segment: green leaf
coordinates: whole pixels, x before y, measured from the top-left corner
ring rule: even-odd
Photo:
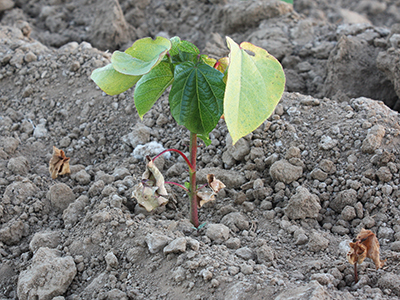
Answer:
[[[105,92],[110,95],[116,95],[126,91],[130,88],[135,85],[135,84],[142,76],[134,76],[122,74],[118,72],[113,68],[112,63],[105,66],[94,70],[91,75],[91,79]]]
[[[184,40],[183,41],[178,37],[176,36],[170,39],[172,45],[169,53],[172,56],[178,55],[180,51],[181,52],[191,53],[195,55],[201,54],[198,48],[193,44],[189,42]]]
[[[293,0],[280,0],[285,2],[293,5]]]
[[[123,74],[130,75],[142,75],[147,73],[160,62],[171,47],[171,42],[167,39],[162,37],[158,37],[154,40],[148,37],[148,38],[139,39],[129,48],[125,52],[115,51],[111,58],[111,62],[115,70]]]
[[[227,36],[227,42],[230,49],[228,74],[224,102],[224,115],[227,126],[234,144],[242,137],[250,133],[262,124],[273,112],[283,93],[285,84],[285,76],[282,67],[279,62],[265,50],[247,42],[241,43],[240,47],[231,39]],[[246,50],[254,54],[255,55],[249,55]]]
[[[186,62],[180,64],[175,67],[174,80],[169,96],[170,107],[172,115],[178,124],[186,127],[189,131],[193,133],[206,135],[214,129],[220,118],[223,112],[223,101],[225,86],[223,80],[223,74],[208,65],[201,62],[195,64],[191,62]]]
[[[209,139],[209,134],[198,134],[198,138],[200,138],[205,144],[207,146],[211,145],[212,142],[210,138]]]
[[[189,182],[185,182],[184,185],[189,191],[190,188],[190,183]]]
[[[165,62],[161,62],[148,73],[142,76],[142,77],[137,83],[134,92],[134,100],[139,116],[142,118],[144,114],[148,112],[154,104],[160,97],[167,87],[171,85],[174,79],[169,63]]]

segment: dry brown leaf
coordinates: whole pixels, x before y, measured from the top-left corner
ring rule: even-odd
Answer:
[[[163,196],[168,196],[165,186],[164,178],[161,173],[155,165],[151,158],[148,156],[146,157],[147,161],[146,169],[142,176],[142,181],[136,185],[133,191],[132,196],[137,200],[139,205],[143,207],[148,211],[151,211],[159,206],[166,205],[169,201]]]
[[[206,203],[215,200],[215,197],[216,193],[212,191],[206,190],[204,191],[198,191],[197,194],[197,204],[198,208],[200,208]]]
[[[215,178],[214,174],[207,174],[207,178],[208,184],[210,187],[214,192],[215,193],[217,193],[222,189],[226,187],[221,181]]]
[[[359,233],[354,241],[350,243],[350,250],[347,254],[347,258],[350,263],[353,264],[357,263],[360,264],[367,258],[372,259],[377,269],[382,268],[386,260],[380,260],[380,246],[377,238],[375,234],[370,230],[362,229],[360,233]]]
[[[53,147],[53,153],[52,157],[49,162],[49,170],[50,174],[53,179],[56,179],[59,175],[70,174],[70,168],[69,164],[70,158],[65,156],[65,155],[64,151],[59,149],[54,146]]]
[[[215,178],[214,174],[207,174],[207,181],[212,191],[207,190],[205,191],[197,191],[196,196],[197,194],[197,204],[198,208],[200,208],[206,203],[215,200],[215,197],[218,192],[226,186],[219,180]]]

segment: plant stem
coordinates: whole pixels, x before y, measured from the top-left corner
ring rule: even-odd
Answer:
[[[196,176],[196,169],[197,147],[197,134],[190,132],[190,160],[191,168],[189,168],[189,174],[190,178],[189,185],[190,212],[190,219],[192,224],[197,228],[199,227],[198,213],[197,204],[197,199]]]
[[[183,154],[180,150],[174,149],[167,149],[156,155],[153,159],[153,161],[159,157],[163,154],[167,152],[178,152],[176,153],[180,154],[187,164],[190,170],[194,170],[194,169],[188,158],[187,158],[185,154]]]
[[[184,186],[178,183],[169,181],[166,181],[163,183],[168,184],[175,185],[183,189],[187,192],[188,192],[188,189]]]
[[[358,283],[358,277],[357,266],[357,262],[355,262],[354,265],[354,271],[355,283]]]

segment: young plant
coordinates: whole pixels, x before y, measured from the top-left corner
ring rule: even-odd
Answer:
[[[107,94],[114,95],[124,92],[135,85],[134,92],[134,103],[141,119],[161,96],[170,85],[169,102],[171,114],[178,124],[187,128],[190,133],[190,158],[186,157],[181,151],[174,149],[165,150],[178,152],[185,160],[188,166],[190,180],[186,186],[170,182],[183,188],[189,195],[190,201],[191,221],[196,228],[199,226],[198,214],[197,210],[200,205],[201,200],[205,201],[196,184],[197,138],[202,139],[208,147],[211,143],[208,135],[216,126],[222,116],[225,120],[234,144],[242,137],[252,132],[258,127],[272,114],[284,91],[285,79],[282,67],[278,61],[265,50],[247,42],[242,42],[240,46],[227,36],[227,44],[230,50],[229,56],[217,60],[201,53],[195,45],[178,37],[174,37],[169,40],[161,36],[155,39],[147,38],[140,39],[124,52],[116,51],[111,55],[111,63],[93,71],[91,78]],[[164,200],[158,201],[162,194],[156,192],[164,189],[164,179],[159,177],[161,173],[154,176],[154,165],[148,166],[152,160],[148,158],[147,173],[143,174],[142,181],[134,192],[134,197],[141,201],[153,201],[148,210],[159,203],[164,204]],[[216,195],[214,189],[209,199]]]

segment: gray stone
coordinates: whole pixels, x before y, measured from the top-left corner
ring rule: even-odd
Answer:
[[[56,248],[59,244],[61,240],[60,233],[56,231],[45,231],[43,232],[37,232],[33,237],[29,245],[29,247],[32,252],[36,252],[39,248],[45,247],[52,248]]]
[[[392,273],[384,272],[385,273],[381,276],[380,276],[377,283],[378,287],[382,289],[382,290],[386,289],[390,289],[392,293],[393,294],[399,297],[400,297],[400,276],[396,274]]]
[[[400,241],[396,241],[392,243],[390,247],[391,250],[393,251],[400,252]]]
[[[89,199],[87,196],[83,195],[79,197],[74,201],[75,202],[70,203],[68,207],[63,211],[63,215],[62,217],[66,228],[69,228],[75,225],[83,215],[85,207],[87,207],[88,203],[89,203]]]
[[[15,174],[17,175],[21,175],[23,176],[27,174],[29,170],[29,162],[26,157],[22,156],[18,156],[20,157],[12,158],[10,159],[7,165],[7,168]]]
[[[222,224],[210,224],[207,226],[206,235],[206,236],[216,243],[221,243],[227,240],[228,240],[230,234],[229,232],[229,228],[226,226]]]
[[[392,180],[392,174],[389,168],[385,166],[382,166],[384,167],[380,167],[377,171],[376,174],[380,181],[384,182],[388,182]]]
[[[284,211],[288,218],[295,220],[298,219],[312,218],[316,218],[321,208],[318,196],[310,193],[307,188],[301,186],[296,189],[296,194],[291,197],[288,204],[285,208]]]
[[[200,247],[200,242],[195,239],[188,237],[186,238],[187,244],[187,246],[191,249],[195,251],[198,251]]]
[[[158,252],[164,248],[172,239],[169,237],[163,234],[155,232],[146,235],[145,240],[147,244],[149,251],[153,254]]]
[[[353,206],[356,204],[357,200],[357,192],[353,189],[350,189],[339,192],[336,196],[330,203],[330,207],[335,211],[340,214],[344,207],[349,206]]]
[[[335,278],[332,274],[326,273],[316,273],[312,274],[310,279],[318,281],[321,285],[325,285],[332,284],[332,283],[335,279]]]
[[[105,182],[102,180],[97,180],[91,185],[88,192],[89,196],[93,197],[94,196],[100,195],[105,186]]]
[[[236,232],[240,230],[245,230],[249,229],[250,225],[248,219],[248,217],[242,213],[238,212],[231,212],[223,217],[221,221],[221,223],[227,226],[234,232]]]
[[[11,220],[5,224],[3,224],[1,229],[0,230],[0,242],[2,242],[8,245],[12,245],[20,243],[21,238],[25,235],[27,235],[25,233],[26,229],[24,224],[21,220],[13,219]]]
[[[172,272],[172,278],[177,282],[181,282],[185,280],[186,278],[186,271],[183,267],[179,266]]]
[[[36,194],[39,189],[30,181],[25,179],[21,181],[14,182],[7,186],[5,191],[3,195],[3,198],[2,203],[8,204],[9,203],[16,205],[26,202],[27,198],[28,198]]]
[[[225,243],[226,246],[231,249],[238,249],[240,247],[241,243],[240,239],[238,238],[229,238]]]
[[[1,0],[0,3],[0,12],[2,12],[6,10],[10,9],[14,7],[14,1],[10,0]]]
[[[392,228],[388,227],[380,226],[378,231],[377,235],[379,238],[380,239],[385,239],[389,241],[393,240],[394,234],[394,230]]]
[[[322,159],[318,165],[321,170],[329,174],[332,174],[336,172],[336,167],[334,163],[330,160],[326,159]]]
[[[115,288],[107,292],[107,300],[127,300],[129,299],[126,293],[118,289]]]
[[[164,246],[163,252],[164,254],[175,253],[185,252],[186,251],[186,247],[187,241],[185,237],[179,237],[169,243],[165,248]]]
[[[291,146],[293,147],[290,147],[287,151],[285,155],[285,159],[288,160],[292,158],[301,158],[301,156],[300,149],[297,147]]]
[[[247,247],[244,247],[237,249],[235,252],[236,255],[241,258],[245,260],[250,260],[251,258],[253,261],[256,257],[256,256],[253,250]]]
[[[248,275],[253,273],[254,272],[254,268],[249,264],[241,264],[240,266],[240,270],[243,274]]]
[[[321,284],[314,280],[307,284],[307,285],[292,289],[286,289],[277,296],[274,300],[323,300],[334,300],[329,295],[326,289]]]
[[[2,147],[6,153],[10,154],[10,155],[15,153],[16,150],[19,145],[19,141],[16,139],[12,137],[6,137],[1,139],[0,140],[0,147]]]
[[[311,173],[312,174],[310,174],[313,179],[316,179],[320,181],[325,181],[327,178],[328,174],[323,171],[319,168],[315,168]]]
[[[54,208],[59,209],[57,210],[63,211],[72,203],[75,201],[75,196],[73,192],[70,187],[63,183],[57,183],[51,187],[48,193],[47,192],[47,197],[50,201]]]
[[[289,184],[294,181],[295,181],[301,177],[303,172],[303,168],[299,166],[295,166],[291,164],[286,160],[280,160],[272,164],[270,168],[270,175],[274,180],[283,182],[287,184]]]
[[[262,264],[274,261],[275,257],[275,255],[274,250],[270,247],[267,245],[265,244],[260,247],[259,246],[256,250],[257,261]]]
[[[313,231],[310,235],[308,245],[308,249],[313,252],[318,252],[327,248],[329,244],[329,240],[324,237],[319,233],[315,231]]]
[[[374,153],[374,151],[380,147],[383,138],[385,134],[385,128],[381,125],[378,124],[369,129],[368,133],[362,144],[361,148],[362,152],[367,153]]]
[[[39,138],[47,137],[48,136],[48,132],[46,128],[46,126],[47,120],[43,119],[41,119],[39,124],[35,127],[33,135],[34,137]]]
[[[82,185],[86,185],[90,183],[91,181],[91,176],[84,170],[80,170],[80,171],[71,175],[71,178],[78,182],[78,183]]]
[[[343,210],[342,211],[341,215],[342,219],[346,221],[350,221],[354,219],[357,216],[355,208],[351,206],[345,206]]]
[[[333,139],[329,136],[323,135],[321,138],[319,145],[320,148],[324,150],[329,150],[333,148],[337,145],[338,141],[334,139]]]
[[[19,300],[37,299],[50,300],[65,293],[76,274],[77,270],[73,258],[70,256],[61,257],[60,253],[56,250],[43,247],[38,249],[32,259],[32,262],[30,266],[27,270],[21,272],[18,279],[17,293]]]
[[[105,260],[108,268],[117,268],[118,266],[118,260],[114,253],[112,252],[108,252],[106,256],[105,255]]]
[[[245,177],[238,172],[233,170],[229,170],[218,168],[204,168],[197,171],[197,177],[198,181],[200,184],[208,182],[207,181],[207,174],[214,174],[217,179],[221,181],[225,184],[227,188],[238,188],[243,185],[246,181]]]
[[[239,139],[235,144],[236,145],[232,145],[232,139],[229,133],[226,138],[227,152],[237,161],[242,161],[246,155],[250,153],[250,143],[244,138]]]
[[[128,169],[124,167],[120,167],[115,169],[112,175],[115,179],[116,180],[123,180],[126,176],[130,176],[131,175]]]
[[[136,146],[148,143],[150,139],[151,128],[150,128],[146,126],[142,123],[136,123],[136,124],[133,129],[129,134],[125,135],[122,137],[122,141],[133,148],[137,147]]]

